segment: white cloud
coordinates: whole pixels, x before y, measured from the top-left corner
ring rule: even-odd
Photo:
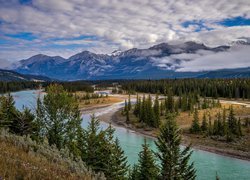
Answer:
[[[250,61],[249,57],[250,47],[248,46],[237,46],[233,47],[229,50],[224,52],[212,53],[200,55],[197,55],[197,57],[191,57],[189,61],[184,61],[180,64],[179,69],[177,69],[178,72],[183,71],[181,72],[190,71],[194,71],[192,72],[201,71],[213,70],[222,69],[239,68],[246,67],[250,67]]]
[[[0,59],[0,69],[4,69],[9,67],[11,64],[10,62],[6,60]]]
[[[105,52],[115,47],[122,50],[135,47],[140,48],[148,47],[155,44],[175,40],[194,40],[204,42],[209,45],[225,44],[239,37],[245,36],[250,34],[250,26],[226,28],[215,23],[226,18],[241,16],[250,17],[250,0],[192,0],[181,0],[177,1],[173,0],[159,0],[155,1],[145,0],[57,0],[33,0],[31,5],[19,5],[18,0],[6,1],[0,1],[0,19],[6,23],[0,24],[0,32],[7,33],[30,32],[34,34],[40,41],[41,48],[39,50],[39,43],[33,42],[36,43],[35,49],[39,51],[44,51],[44,47],[53,43],[52,38],[63,38],[68,39],[85,35],[96,36],[101,43],[94,42],[95,46],[90,48],[103,49]],[[186,28],[181,25],[184,21],[201,21],[210,28],[215,28],[211,32],[204,28],[199,32],[195,32],[198,27],[194,24]],[[62,45],[68,45],[72,44],[83,45],[83,47],[91,42],[83,40],[75,40],[71,41],[66,41],[56,42]],[[31,44],[24,41],[24,49],[28,53]],[[106,50],[103,44],[106,43]],[[48,46],[47,51],[51,51]],[[24,57],[20,54],[19,58]],[[80,48],[78,46],[75,50]]]

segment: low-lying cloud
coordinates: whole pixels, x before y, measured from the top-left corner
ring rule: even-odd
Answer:
[[[222,69],[242,68],[246,67],[250,67],[250,59],[249,54],[250,50],[250,46],[235,46],[228,50],[229,51],[219,52],[215,53],[211,52],[207,54],[202,54],[198,53],[194,55],[191,55],[189,59],[187,57],[188,61],[182,61],[176,71],[181,72],[189,72],[206,71]]]

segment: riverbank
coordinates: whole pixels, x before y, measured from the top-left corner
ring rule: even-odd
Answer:
[[[218,142],[211,143],[213,142],[207,138],[204,138],[197,136],[190,137],[189,135],[182,134],[182,144],[185,145],[192,144],[192,148],[195,149],[203,150],[209,152],[214,153],[225,156],[250,161],[250,153],[249,151],[247,152],[239,150],[231,149],[229,148],[230,144],[224,143],[225,147],[223,148],[220,146],[218,146]],[[112,125],[122,127],[130,130],[134,132],[135,133],[155,139],[157,136],[158,131],[155,129],[151,129],[137,128],[131,124],[127,124],[126,121],[125,117],[121,116],[120,109],[118,111],[114,112],[110,112],[99,116],[99,119],[107,123],[111,123]],[[212,145],[210,146],[206,145],[208,144]]]

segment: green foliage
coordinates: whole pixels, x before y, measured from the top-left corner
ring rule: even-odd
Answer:
[[[101,130],[99,122],[93,115],[91,121],[88,126],[86,130],[84,130],[80,133],[82,134],[78,140],[78,145],[80,149],[81,153],[82,160],[90,167],[96,172],[103,172],[107,179],[124,179],[126,176],[128,168],[126,158],[122,149],[121,148],[117,139],[114,139],[114,129],[110,126],[105,130]]]
[[[156,180],[158,176],[159,172],[159,170],[156,164],[154,155],[152,151],[150,150],[149,146],[145,140],[143,145],[142,146],[143,149],[139,154],[137,179],[140,180]]]
[[[203,115],[203,118],[201,128],[202,131],[205,132],[208,130],[208,126],[206,114],[205,112]]]
[[[228,79],[197,79],[191,78],[193,79],[175,79],[153,80],[135,80],[125,81],[121,82],[122,88],[127,91],[133,91],[147,93],[151,93],[155,94],[157,93],[166,94],[166,90],[171,88],[173,96],[178,96],[186,94],[197,94],[202,97],[212,97],[216,98],[220,97],[231,98],[237,98],[250,99],[250,80],[246,78]],[[183,107],[187,106],[183,103]]]
[[[17,114],[18,112],[16,108],[15,107],[15,103],[13,98],[9,93],[5,96],[1,96],[0,99],[0,129],[1,127],[6,128],[10,128],[8,129],[13,130],[13,121],[17,118]]]
[[[195,179],[196,175],[195,174],[196,171],[193,166],[193,163],[189,164],[190,156],[191,158],[192,151],[190,151],[190,146],[188,146],[183,150],[181,151],[180,147],[181,141],[180,130],[179,130],[173,117],[169,117],[167,120],[166,124],[160,129],[160,134],[157,138],[156,144],[158,151],[156,154],[160,161],[161,165],[161,172],[160,179],[166,180],[173,179]]]
[[[76,141],[77,137],[75,133],[81,128],[81,121],[80,113],[78,109],[78,104],[76,100],[73,96],[63,89],[62,85],[50,85],[47,89],[47,93],[44,97],[43,101],[38,101],[37,108],[38,106],[37,113],[38,117],[37,118],[37,123],[40,127],[39,128],[40,132],[37,134],[43,134],[48,140],[50,145],[56,145],[57,148],[60,149],[66,145],[70,150],[74,151],[72,142]]]
[[[201,129],[199,123],[198,111],[197,108],[195,108],[193,120],[190,130],[191,133],[199,133]]]

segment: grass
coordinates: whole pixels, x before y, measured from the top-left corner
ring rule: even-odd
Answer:
[[[0,138],[0,179],[33,179],[67,179],[71,180],[78,179],[88,180],[97,179],[105,179],[101,174],[97,175],[87,169],[83,162],[79,160],[78,162],[72,160],[69,155],[66,151],[62,152],[52,147],[43,144],[39,145],[34,142],[28,137],[22,137],[9,134],[2,130]]]
[[[111,104],[123,101],[123,99],[119,98],[120,97],[108,96],[106,98],[105,94],[103,97],[88,99],[82,99],[81,97],[85,95],[87,93],[83,92],[76,92],[77,98],[78,96],[79,107],[80,109],[92,107],[100,105],[101,106],[107,105],[111,105]]]

